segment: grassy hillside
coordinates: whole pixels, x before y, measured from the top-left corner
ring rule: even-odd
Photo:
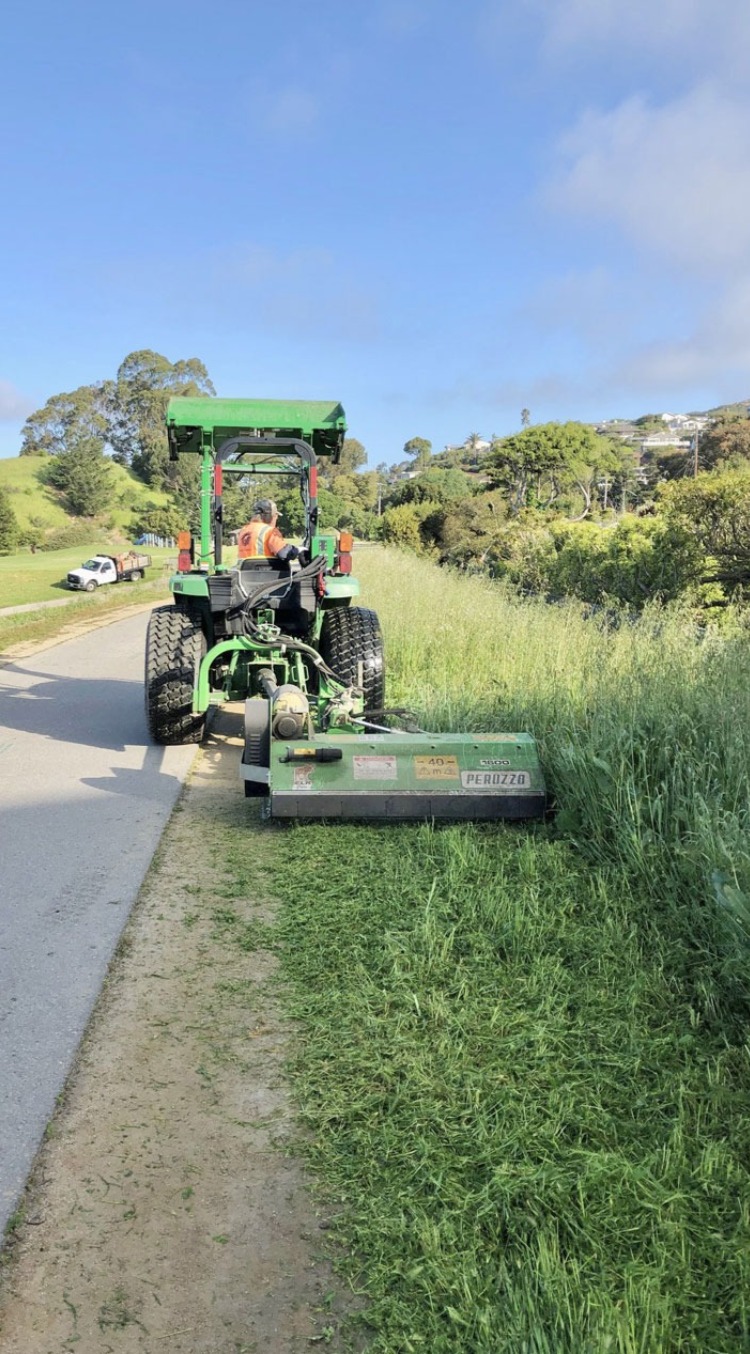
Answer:
[[[300,1032],[294,1072],[307,1132],[303,1145],[319,1174],[346,1271],[367,1297],[368,1349],[386,1354],[648,1354],[652,1351],[712,1354],[750,1348],[750,1068],[746,1051],[750,997],[750,851],[748,845],[749,636],[700,636],[682,616],[650,615],[639,624],[610,633],[568,608],[521,603],[484,580],[451,576],[421,561],[373,550],[358,559],[367,602],[381,612],[387,643],[390,703],[411,705],[425,727],[534,731],[561,811],[555,825],[523,827],[305,825],[267,831],[266,864],[282,901],[277,924],[263,928],[243,922],[242,900],[255,890],[243,834],[217,826],[216,867],[235,871],[231,899],[213,917],[228,944],[277,949],[287,981],[287,1000]]]
[[[35,525],[46,529],[63,527],[71,522],[80,521],[67,513],[57,491],[43,484],[39,474],[48,462],[48,457],[17,457],[0,459],[0,487],[8,492],[11,504],[20,526],[26,528]],[[112,462],[109,469],[113,485],[112,507],[96,523],[107,527],[126,535],[133,509],[151,502],[163,505],[168,501],[166,495],[141,483],[125,468]]]

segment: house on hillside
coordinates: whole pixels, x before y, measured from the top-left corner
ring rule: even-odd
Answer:
[[[675,433],[667,432],[663,434],[651,434],[642,439],[639,445],[639,450],[642,455],[649,452],[672,449],[677,450],[682,449],[689,450],[692,445],[692,439],[681,436],[679,432]]]
[[[619,439],[624,442],[637,442],[641,435],[639,429],[631,421],[614,419],[604,421],[596,425],[595,431],[599,434]]]

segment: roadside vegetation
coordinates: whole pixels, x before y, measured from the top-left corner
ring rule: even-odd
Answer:
[[[521,430],[487,440],[472,432],[461,445],[435,452],[430,441],[417,435],[405,441],[401,459],[368,468],[366,447],[354,437],[346,438],[338,464],[321,460],[319,486],[321,524],[400,547],[439,563],[503,581],[520,593],[558,601],[572,596],[596,607],[624,606],[637,613],[654,601],[684,600],[698,613],[715,613],[743,600],[750,584],[750,419],[743,404],[680,420],[681,432],[666,436],[663,417],[646,414],[631,424],[533,423],[528,408],[521,411]],[[37,550],[63,549],[96,530],[119,533],[122,542],[147,532],[166,538],[198,525],[198,457],[187,455],[170,462],[164,422],[169,397],[216,393],[205,364],[196,356],[172,361],[150,348],[128,353],[115,372],[69,392],[54,394],[25,421],[17,461],[0,461],[0,555],[25,547]],[[250,479],[227,486],[222,505],[226,537],[249,518],[258,487]],[[277,484],[281,528],[290,536],[300,531],[302,513],[298,488]],[[696,428],[691,437],[682,435],[688,422]]]
[[[748,637],[739,621],[731,634],[696,631],[690,615],[656,611],[614,631],[584,617],[580,608],[521,601],[484,578],[463,578],[405,554],[362,551],[356,568],[386,631],[390,700],[411,705],[425,727],[533,731],[560,811],[552,824],[533,827],[309,825],[268,831],[268,865],[281,908],[272,939],[281,957],[288,1007],[299,1024],[293,1074],[307,1133],[302,1139],[326,1199],[342,1268],[367,1297],[364,1319],[370,1351],[580,1354],[741,1350],[750,1343],[750,1084],[747,1051],[750,863],[747,844]],[[255,890],[239,830],[229,854],[239,893]]]

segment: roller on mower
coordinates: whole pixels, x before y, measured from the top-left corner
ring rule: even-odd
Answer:
[[[546,794],[535,743],[527,733],[440,734],[414,730],[406,712],[386,708],[383,639],[376,613],[356,602],[361,590],[352,572],[352,536],[318,528],[317,459],[339,460],[347,425],[340,403],[174,397],[166,410],[170,457],[193,454],[201,461],[200,542],[183,532],[179,542],[178,572],[170,580],[173,602],[152,612],[146,643],[146,711],[151,738],[162,744],[200,742],[210,706],[229,701],[245,701],[244,743],[240,769],[246,796],[262,798],[265,815],[273,819],[444,820],[529,819],[545,813]],[[305,512],[301,559],[285,565],[274,559],[244,559],[229,567],[223,563],[223,488],[232,476],[254,487],[274,475],[297,483]]]

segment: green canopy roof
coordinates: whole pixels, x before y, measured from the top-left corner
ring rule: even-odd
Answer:
[[[329,401],[298,401],[218,398],[210,397],[172,397],[168,405],[166,419],[171,452],[201,452],[205,450],[216,450],[227,440],[241,435],[287,437],[298,438],[311,444],[317,455],[333,456],[334,460],[338,459],[346,428],[345,413],[340,403]]]

